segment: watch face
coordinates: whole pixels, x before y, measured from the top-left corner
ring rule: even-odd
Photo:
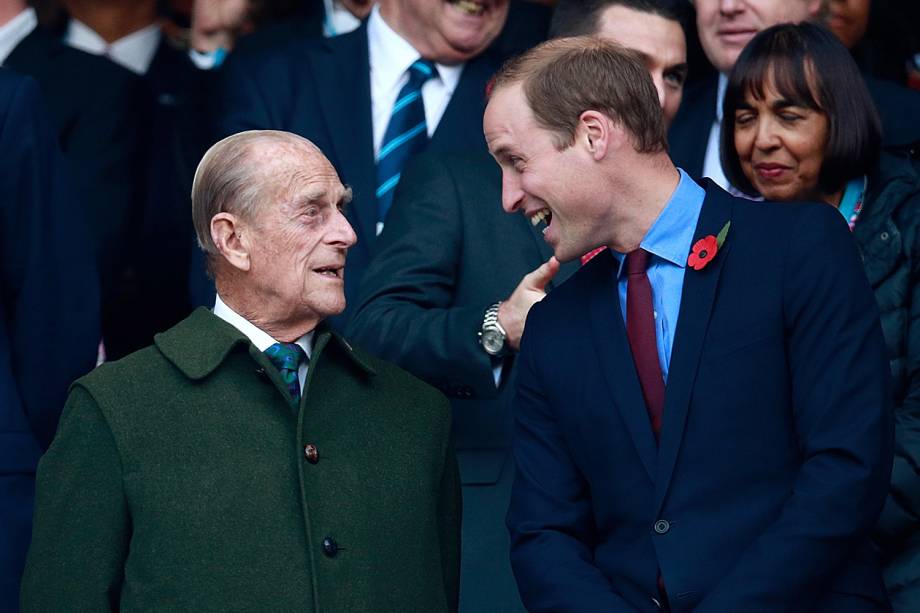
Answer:
[[[499,353],[502,349],[504,345],[504,336],[499,332],[495,330],[487,330],[482,333],[482,344],[486,352],[494,355]]]

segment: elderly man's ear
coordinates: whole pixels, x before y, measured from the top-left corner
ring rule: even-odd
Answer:
[[[229,264],[242,271],[249,271],[251,265],[250,252],[250,233],[244,221],[238,216],[225,212],[217,213],[211,220],[210,229],[212,239],[219,252]]]

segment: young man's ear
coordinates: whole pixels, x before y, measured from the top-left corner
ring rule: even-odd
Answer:
[[[246,226],[238,216],[225,212],[220,212],[211,218],[210,229],[212,239],[220,254],[229,264],[242,271],[249,271],[251,264],[249,235]]]
[[[624,136],[622,130],[616,125],[604,114],[597,111],[589,110],[584,112],[580,115],[576,133],[576,142],[581,142],[597,162],[607,156],[608,151],[617,149],[621,146]]]

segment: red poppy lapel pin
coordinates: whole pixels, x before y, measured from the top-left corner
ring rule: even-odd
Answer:
[[[710,235],[706,236],[699,240],[693,245],[692,250],[688,258],[687,265],[696,270],[701,270],[706,267],[709,263],[716,255],[724,243],[726,239],[730,226],[731,221],[727,221],[720,231],[717,236]]]

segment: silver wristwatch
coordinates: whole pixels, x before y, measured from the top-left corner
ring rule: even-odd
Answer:
[[[489,307],[486,311],[481,329],[479,333],[479,341],[485,352],[491,356],[498,357],[504,356],[507,352],[508,348],[506,342],[506,332],[499,322],[498,317],[498,312],[501,302],[497,302]]]

